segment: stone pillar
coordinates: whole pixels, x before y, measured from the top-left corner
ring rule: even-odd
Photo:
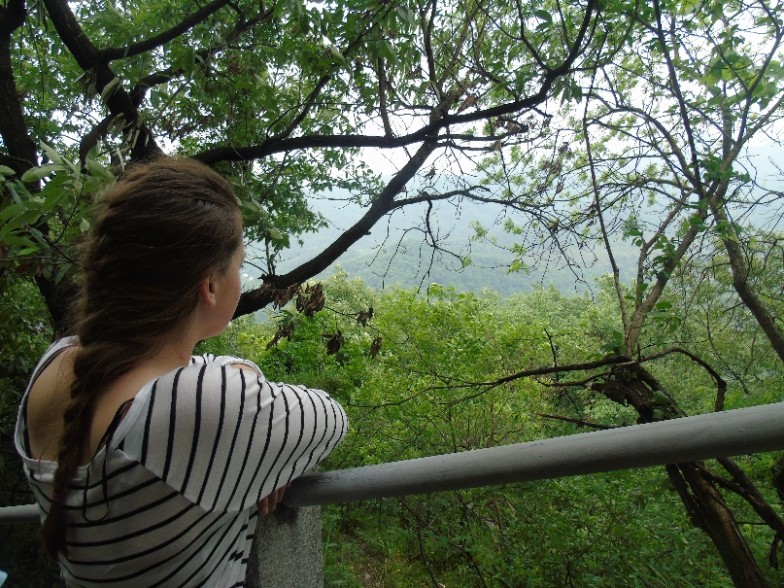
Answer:
[[[323,569],[321,511],[320,506],[311,506],[294,509],[279,505],[275,512],[266,516],[259,517],[251,555],[247,569],[247,583],[250,588],[323,588]]]

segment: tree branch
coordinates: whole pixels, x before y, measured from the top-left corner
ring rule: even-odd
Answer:
[[[113,117],[122,116],[124,121],[123,132],[131,147],[131,158],[136,159],[143,159],[161,151],[147,126],[141,122],[138,110],[110,67],[102,59],[101,53],[88,38],[65,0],[43,0],[47,10],[58,34],[81,68],[88,74],[94,71],[95,81],[95,93],[100,94]],[[109,83],[114,85],[107,90]]]
[[[191,29],[228,4],[231,0],[212,0],[214,1],[201,8],[166,31],[143,41],[124,47],[108,48],[99,51],[99,57],[102,62],[108,63],[114,60],[131,57],[160,47]]]
[[[305,281],[327,268],[353,244],[368,233],[377,222],[395,207],[395,197],[415,175],[438,145],[436,141],[438,132],[450,124],[506,114],[526,108],[531,108],[545,101],[554,81],[567,73],[579,54],[577,48],[582,42],[590,24],[597,0],[589,0],[580,32],[572,50],[561,66],[545,73],[538,92],[526,98],[504,105],[469,114],[455,115],[445,115],[450,102],[459,99],[459,92],[448,93],[432,111],[429,123],[415,132],[403,138],[351,136],[335,136],[280,138],[271,138],[259,146],[243,148],[223,148],[203,152],[194,158],[209,164],[230,160],[235,161],[254,159],[276,152],[287,151],[297,147],[358,146],[399,146],[422,142],[418,150],[386,186],[361,219],[343,233],[323,251],[312,259],[282,276],[269,275],[265,277],[263,287],[242,294],[234,317],[251,313],[269,304],[274,298],[274,292]]]
[[[562,416],[535,412],[534,415],[547,419],[556,420],[566,422],[577,425],[579,427],[585,427],[602,430],[607,430],[617,428],[617,427],[610,426],[597,423],[593,423],[582,419],[578,419]]]
[[[392,209],[394,198],[418,171],[435,148],[434,142],[425,142],[396,175],[390,181],[362,218],[343,233],[317,256],[286,274],[281,276],[265,276],[265,286],[257,290],[245,293],[241,297],[235,316],[241,316],[252,312],[271,302],[271,291],[284,289],[291,285],[303,282],[324,270],[357,241],[370,232],[375,223]]]
[[[695,354],[685,349],[678,347],[666,349],[651,355],[645,356],[639,359],[640,363],[651,361],[673,353],[679,353],[686,356],[706,370],[714,381],[717,387],[717,394],[714,411],[719,411],[723,410],[724,402],[727,386],[726,382],[710,365]]]
[[[471,112],[467,111],[457,114],[444,114],[433,118],[413,133],[396,137],[355,135],[315,135],[299,137],[271,137],[259,145],[242,147],[222,147],[209,150],[194,155],[195,159],[211,165],[224,161],[241,161],[258,159],[277,153],[312,148],[339,147],[358,147],[399,148],[430,140],[443,129],[448,127],[511,114],[539,105],[547,99],[553,84],[557,79],[568,74],[577,58],[595,11],[597,0],[589,0],[580,30],[571,50],[560,66],[546,71],[536,93],[525,98],[496,106]]]
[[[27,15],[24,0],[10,0],[4,7],[0,6],[0,134],[8,154],[7,163],[19,176],[37,163],[37,148],[29,134],[13,71],[13,65],[11,59],[11,44],[13,32],[24,24]]]

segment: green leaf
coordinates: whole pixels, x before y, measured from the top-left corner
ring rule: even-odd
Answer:
[[[16,253],[17,256],[25,256],[30,255],[39,251],[40,251],[40,247],[36,245],[32,245],[18,250]]]
[[[25,183],[30,183],[38,181],[48,176],[52,173],[63,169],[63,165],[56,163],[49,163],[29,169],[21,176],[21,181]]]
[[[32,224],[37,221],[40,216],[39,212],[35,210],[27,210],[8,220],[0,229],[0,242],[5,241],[6,237],[15,231],[27,225]]]
[[[552,24],[552,15],[549,11],[541,9],[534,10],[534,15],[539,19],[543,21],[548,24]]]
[[[21,235],[13,234],[3,235],[4,231],[0,228],[0,241],[6,245],[12,247],[20,247],[24,248],[36,246],[36,244],[29,238],[25,236]]]
[[[104,180],[109,181],[114,179],[113,173],[99,161],[96,159],[95,154],[91,152],[87,157],[85,161],[85,166],[88,172],[95,177]]]
[[[40,141],[41,148],[52,163],[59,164],[63,164],[63,159],[61,155],[52,147],[43,141]]]

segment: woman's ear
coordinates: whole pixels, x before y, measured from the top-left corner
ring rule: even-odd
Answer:
[[[199,299],[209,308],[214,308],[217,302],[216,293],[216,286],[211,276],[204,279],[199,285]]]

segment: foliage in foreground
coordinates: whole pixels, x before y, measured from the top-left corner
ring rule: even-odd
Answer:
[[[45,306],[34,286],[26,281],[7,274],[0,276],[0,291],[4,293],[0,299],[0,314],[3,318],[0,327],[0,433],[0,506],[32,503],[33,497],[24,478],[13,444],[13,433],[20,399],[30,373],[35,363],[51,341],[51,331],[45,318],[46,314]],[[3,525],[0,543],[0,569],[9,572],[10,578],[6,586],[52,586],[52,578],[56,577],[54,567],[48,563],[39,550],[37,528],[29,525]]]
[[[555,376],[520,380],[488,390],[472,385],[523,369],[551,364],[555,353],[562,364],[591,357],[591,350],[611,343],[615,325],[607,305],[612,296],[568,298],[546,289],[510,299],[463,293],[433,285],[424,296],[402,290],[378,294],[340,276],[328,283],[328,309],[308,318],[282,313],[279,325],[295,320],[295,328],[267,350],[276,325],[236,324],[214,348],[253,357],[270,377],[326,388],[347,405],[352,421],[352,435],[331,459],[330,468],[357,466],[570,434],[580,430],[635,423],[639,415],[631,407],[559,386]],[[692,525],[664,470],[657,468],[334,506],[325,510],[325,550],[327,586],[420,586],[733,586],[732,581],[708,537]],[[709,343],[700,337],[697,321],[663,322],[646,331],[649,343],[663,345],[691,337],[690,348],[718,363],[748,359],[758,334],[752,324],[738,320],[731,333],[718,328]],[[661,382],[676,382],[689,393],[677,401],[691,414],[712,411],[716,389],[707,372],[687,358],[667,356],[652,369]],[[758,365],[767,375],[751,387],[731,378],[726,401],[734,407],[780,400],[784,375],[776,363]],[[728,493],[726,499],[742,523],[744,535],[774,586],[784,580],[779,571],[766,566],[773,533],[756,522],[750,507]],[[774,454],[746,457],[740,462],[773,504],[777,504],[769,478]],[[374,317],[365,327],[357,323],[357,308],[373,307]],[[378,336],[384,340],[380,351],[371,358],[371,345]],[[342,340],[338,348],[323,345],[339,333]]]

